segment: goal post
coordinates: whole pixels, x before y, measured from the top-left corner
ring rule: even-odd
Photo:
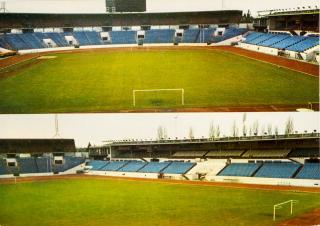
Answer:
[[[150,92],[148,93],[155,92],[164,92],[177,91],[181,92],[181,104],[184,105],[185,100],[184,96],[184,92],[185,92],[183,88],[178,88],[174,89],[147,89],[133,90],[133,94],[132,92],[133,98],[133,105],[135,108],[136,104],[136,94],[139,92]]]
[[[275,204],[273,207],[273,221],[277,220],[276,219],[276,211],[277,209],[281,209],[283,206],[284,205],[289,204],[290,206],[290,213],[292,216],[293,212],[293,205],[299,202],[296,200],[289,200],[278,204]]]

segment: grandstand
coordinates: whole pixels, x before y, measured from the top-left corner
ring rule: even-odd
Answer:
[[[260,46],[268,47],[283,50],[288,50],[298,52],[304,52],[314,47],[319,45],[319,38],[315,37],[305,36],[294,36],[290,34],[278,34],[268,33],[252,32],[246,36],[245,40],[243,43]]]
[[[320,159],[320,153],[317,149],[320,137],[316,132],[311,134],[295,134],[288,136],[277,136],[229,138],[178,140],[109,142],[104,147],[90,147],[77,153],[74,146],[74,141],[60,139],[34,140],[4,139],[0,140],[0,177],[9,177],[13,175],[21,175],[25,176],[33,175],[73,174],[80,172],[90,175],[119,176],[142,178],[165,178],[185,180],[193,180],[201,178],[217,181],[230,180],[227,178],[236,178],[241,181],[254,178],[267,180],[265,183],[277,183],[281,179],[285,179],[294,184],[309,183],[309,186],[314,186],[319,178]]]
[[[115,30],[103,32],[104,31],[85,31],[87,30],[68,32],[43,32],[21,33],[9,33],[0,35],[0,47],[12,50],[26,50],[43,49],[55,47],[72,47],[76,45],[82,46],[121,45],[137,45],[139,42],[147,44],[162,44],[189,43],[217,43],[244,34],[247,29],[237,28],[232,28],[224,29],[224,31],[221,35],[215,34],[216,30],[215,28],[192,28],[183,30],[178,40],[176,34],[179,29],[171,29],[153,29],[144,31],[144,34],[142,38],[138,38],[139,31],[133,30],[120,30],[122,31]]]

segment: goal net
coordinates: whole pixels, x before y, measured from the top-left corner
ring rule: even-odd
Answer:
[[[156,105],[161,105],[162,101],[168,104],[174,99],[175,102],[179,102],[179,104],[184,105],[184,91],[183,87],[178,89],[149,89],[137,90],[133,90],[133,105],[135,108],[137,104],[146,104],[147,101],[149,105],[158,106]]]

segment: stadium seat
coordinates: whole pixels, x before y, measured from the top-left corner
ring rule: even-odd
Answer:
[[[145,32],[145,36],[144,43],[172,43],[174,42],[174,38],[175,30],[169,29],[158,29],[154,30],[149,30]]]
[[[186,162],[172,162],[170,165],[163,170],[162,169],[162,173],[169,174],[183,174],[187,173],[190,169],[194,167],[195,165],[194,163]]]
[[[262,164],[254,163],[232,163],[222,170],[219,174],[219,176],[239,176],[248,177],[252,176],[261,165]]]
[[[300,171],[295,178],[302,179],[320,179],[320,163],[305,163],[305,164],[301,170]]]
[[[270,47],[274,48],[283,49],[289,48],[288,47],[293,45],[304,40],[305,38],[306,37],[296,36],[290,36],[290,37],[285,39],[270,46]]]
[[[305,39],[300,42],[297,43],[293,45],[288,47],[287,50],[289,50],[299,52],[303,52],[315,46],[319,45],[319,38],[315,37],[306,37]]]
[[[290,35],[279,34],[275,34],[274,36],[269,39],[266,40],[259,43],[260,46],[264,46],[268,47],[273,45],[288,38],[290,38]]]
[[[183,36],[181,40],[182,43],[196,43],[200,41],[198,39],[200,34],[200,29],[187,29],[185,30],[184,31]]]
[[[205,156],[208,157],[224,158],[227,157],[240,157],[244,152],[244,150],[214,150],[216,151],[211,151],[206,154]]]
[[[247,30],[248,29],[238,28],[229,28],[227,29],[226,29],[222,36],[215,36],[213,37],[212,42],[215,43],[223,41],[228,39],[233,38],[240,35],[244,34]]]
[[[147,164],[146,162],[134,161],[130,161],[128,164],[118,170],[118,171],[125,172],[136,172]]]
[[[176,157],[199,157],[199,158],[204,156],[207,152],[208,151],[178,151],[176,152],[171,156]]]
[[[136,38],[136,31],[112,31],[111,33],[110,31],[111,39],[112,44],[135,44],[137,43]]]
[[[38,173],[38,171],[35,159],[33,158],[20,158],[18,161],[19,170],[21,174],[34,173]]]
[[[258,171],[255,175],[255,177],[259,177],[276,178],[291,178],[294,174],[301,166],[302,165],[298,164],[289,162],[287,163],[264,163],[263,165]]]
[[[112,161],[110,162],[99,170],[104,171],[116,171],[123,167],[124,166],[129,163],[128,161],[124,161],[114,162]]]
[[[7,167],[6,160],[4,159],[0,159],[0,175],[4,175],[10,173],[7,171]]]
[[[89,166],[92,166],[92,170],[99,170],[108,164],[110,162],[99,160],[93,160],[89,162]]]
[[[280,158],[287,157],[291,150],[287,149],[272,150],[272,149],[270,150],[263,150],[265,151],[257,150],[249,150],[242,155],[242,157],[249,158],[255,157],[258,158],[269,158],[273,157],[276,158]]]
[[[159,173],[171,163],[169,162],[149,162],[148,164],[143,167],[143,168],[138,171],[138,172],[147,173]]]
[[[52,170],[52,159],[48,157],[37,157],[39,158],[35,158],[37,168],[39,173],[44,173],[53,171]]]
[[[289,154],[288,156],[291,157],[320,157],[320,153],[318,148],[299,148],[292,150]]]

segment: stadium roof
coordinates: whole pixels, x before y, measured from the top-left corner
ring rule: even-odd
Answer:
[[[75,143],[73,139],[0,139],[0,153],[5,153],[3,154],[10,153],[41,153],[64,152],[74,152],[76,151],[75,147]]]
[[[222,24],[239,23],[242,16],[242,11],[238,10],[224,10],[220,11],[210,11],[188,12],[170,12],[162,13],[156,12],[148,13],[144,12],[138,13],[110,13],[88,14],[74,14],[28,13],[0,13],[0,28],[40,28],[63,27],[92,27],[115,26],[129,26],[152,25],[175,25],[198,24]]]

